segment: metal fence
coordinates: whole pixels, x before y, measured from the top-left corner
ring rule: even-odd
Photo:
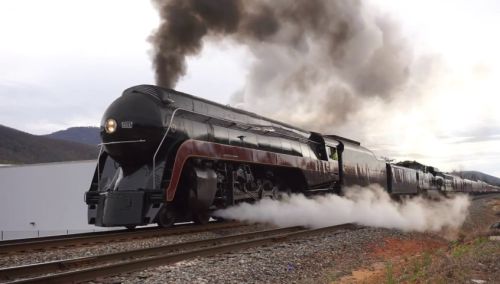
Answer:
[[[0,241],[6,240],[10,240],[28,238],[34,238],[50,236],[76,234],[81,233],[101,231],[102,230],[91,229],[73,230],[68,229],[64,230],[24,230],[26,231],[20,230],[0,230]]]

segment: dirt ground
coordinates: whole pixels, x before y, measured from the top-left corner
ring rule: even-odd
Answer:
[[[453,232],[454,238],[450,240],[443,237],[443,234],[417,234],[413,237],[406,239],[387,238],[381,243],[369,245],[365,248],[370,256],[371,263],[355,269],[351,274],[335,280],[331,283],[500,283],[500,229],[492,229],[491,225],[500,221],[500,195],[472,201],[469,216],[459,232]],[[446,232],[448,237],[450,232]]]

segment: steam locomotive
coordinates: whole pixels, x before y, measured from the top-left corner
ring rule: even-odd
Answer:
[[[102,143],[94,176],[89,190],[85,194],[85,201],[88,206],[88,223],[100,226],[124,226],[128,228],[155,223],[162,227],[170,227],[174,222],[191,221],[202,224],[208,222],[212,210],[229,206],[242,201],[251,201],[267,197],[276,198],[289,193],[302,193],[307,195],[321,193],[340,193],[343,187],[355,185],[365,186],[377,183],[394,196],[422,194],[431,191],[483,191],[493,190],[487,185],[444,174],[431,167],[393,164],[377,159],[373,153],[356,141],[334,135],[322,135],[238,109],[216,103],[173,90],[150,85],[140,85],[128,89],[107,108],[101,122]]]

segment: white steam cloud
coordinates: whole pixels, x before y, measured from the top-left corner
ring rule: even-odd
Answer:
[[[215,216],[249,222],[270,223],[281,227],[298,226],[317,228],[350,222],[369,226],[399,229],[405,231],[435,231],[459,229],[467,217],[470,201],[467,196],[461,195],[436,201],[417,197],[397,202],[391,199],[387,192],[377,185],[373,185],[367,188],[353,187],[347,189],[344,196],[332,195],[319,196],[308,198],[302,195],[294,194],[282,200],[263,199],[254,204],[243,203],[226,209],[216,211]]]

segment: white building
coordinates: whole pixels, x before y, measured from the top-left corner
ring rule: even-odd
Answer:
[[[84,192],[88,190],[91,182],[96,165],[96,160],[82,161],[27,165],[20,165],[0,167],[0,240],[18,238],[42,236],[94,230],[98,228],[87,224],[87,207],[84,201]]]

